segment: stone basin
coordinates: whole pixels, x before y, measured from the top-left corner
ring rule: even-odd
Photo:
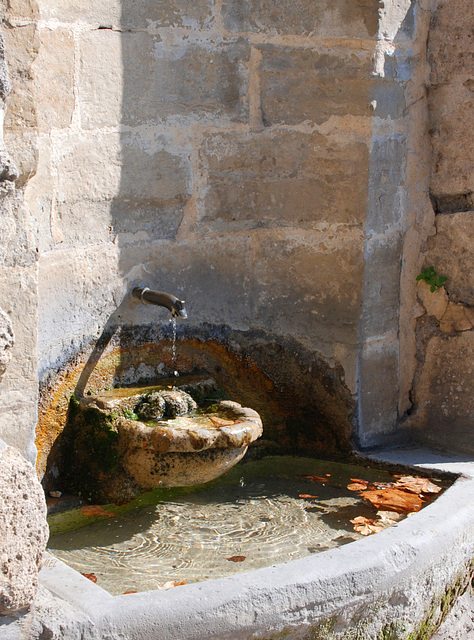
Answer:
[[[261,436],[263,428],[259,413],[230,400],[216,400],[199,407],[188,391],[201,400],[207,389],[213,389],[213,381],[204,381],[193,387],[153,387],[113,390],[71,401],[68,424],[62,435],[56,458],[60,489],[76,493],[98,502],[106,502],[128,500],[141,492],[159,487],[193,486],[208,482],[221,475],[242,459],[246,452],[249,444]]]

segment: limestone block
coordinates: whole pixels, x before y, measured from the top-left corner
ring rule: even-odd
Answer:
[[[5,125],[7,129],[20,131],[27,128],[36,126],[36,116],[30,71],[39,49],[40,42],[35,24],[28,24],[23,26],[10,29],[4,31],[6,46],[6,57],[11,80],[12,90],[8,100],[8,110]]]
[[[0,614],[18,610],[29,606],[35,595],[38,585],[38,575],[49,534],[46,519],[46,505],[43,491],[38,481],[33,467],[14,449],[0,442],[0,492],[1,498],[0,521],[1,538],[0,547]]]
[[[121,299],[115,299],[116,292],[120,289],[121,281],[117,274],[120,272],[118,253],[119,247],[111,243],[88,247],[82,247],[75,252],[68,248],[52,252],[42,257],[39,267],[38,288],[39,315],[38,326],[38,350],[40,375],[51,366],[56,371],[58,361],[64,362],[71,348],[77,341],[91,338],[98,333],[120,303]],[[135,261],[137,261],[137,252],[135,248]]]
[[[64,241],[91,244],[100,238],[108,240],[116,234],[136,233],[143,232],[145,238],[174,237],[181,220],[184,206],[191,194],[191,172],[189,158],[184,154],[177,155],[164,150],[164,145],[159,143],[149,148],[146,142],[136,136],[111,133],[85,138],[70,139],[68,146],[63,148],[63,154],[58,170],[58,231]]]
[[[321,124],[334,115],[370,116],[372,52],[368,50],[294,48],[272,45],[261,45],[260,49],[262,56],[259,72],[261,89],[262,118],[266,126],[277,124],[296,124],[307,121]]]
[[[52,128],[65,128],[71,123],[74,106],[74,42],[71,33],[64,29],[58,28],[53,31],[45,29],[41,29],[39,53],[33,65],[35,100],[37,113],[39,132],[47,132]]]
[[[441,0],[437,6],[435,16],[430,29],[428,42],[429,60],[431,67],[431,84],[437,85],[451,82],[455,76],[461,73],[467,77],[474,75],[474,65],[472,24],[474,23],[474,6],[471,0]]]
[[[463,305],[450,302],[446,310],[446,312],[440,320],[440,330],[447,333],[454,331],[467,331],[472,329],[474,325],[474,311],[468,308]]]
[[[15,190],[7,193],[0,193],[0,223],[1,227],[0,236],[0,265],[13,267],[28,266],[35,262],[36,258],[35,243],[30,216],[28,211],[22,200],[22,196],[21,191]]]
[[[322,134],[280,131],[249,135],[238,133],[210,135],[204,138],[200,154],[202,165],[207,174],[207,187],[200,224],[205,230],[224,231],[268,227],[291,227],[312,229],[322,222],[356,224],[364,221],[366,210],[368,170],[368,148],[363,142]]]
[[[0,307],[0,381],[11,360],[12,355],[11,350],[14,344],[14,335],[11,321],[8,315]]]
[[[122,101],[125,110],[125,82],[134,83],[132,78],[126,78],[125,58],[122,54],[122,44],[124,40],[124,34],[109,30],[99,30],[85,33],[80,40],[80,55],[79,98],[82,128],[88,129],[97,127],[116,126],[122,121]],[[142,66],[144,61],[137,61],[137,75],[150,73],[148,60],[144,70]],[[149,38],[144,34],[130,34],[127,39],[138,39],[141,43]]]
[[[317,232],[289,230],[261,230],[253,236],[252,277],[251,289],[254,300],[253,323],[280,334],[288,334],[320,351],[328,344],[332,346],[335,342],[354,345],[357,341],[357,328],[360,311],[360,303],[363,268],[363,244],[360,231],[328,228],[323,232]]]
[[[464,453],[474,453],[473,423],[474,417],[474,365],[472,355],[474,351],[474,331],[466,331],[455,335],[435,336],[429,341],[420,376],[415,388],[414,396],[417,409],[416,415],[417,423],[423,429],[422,437],[441,448],[458,450]]]
[[[448,278],[445,286],[449,294],[450,300],[454,302],[461,302],[467,305],[474,306],[474,272],[472,268],[472,239],[474,235],[474,211],[436,216],[436,225],[437,233],[429,239],[428,259],[430,264],[434,265],[437,273]]]
[[[373,140],[370,153],[369,196],[367,219],[367,229],[370,233],[381,234],[389,234],[398,228],[400,216],[405,178],[406,139],[400,135],[386,138]]]
[[[387,442],[386,437],[394,430],[397,419],[398,391],[399,386],[398,375],[399,368],[398,345],[396,341],[381,342],[376,341],[366,343],[362,350],[359,363],[359,441],[362,446],[375,446],[382,443]]]
[[[145,264],[144,274],[150,287],[159,290],[168,291],[185,300],[189,318],[194,322],[201,321],[216,324],[227,324],[233,327],[247,329],[253,317],[252,276],[252,244],[248,234],[217,234],[197,235],[188,238],[182,243],[161,243],[140,251],[140,262]],[[131,320],[136,324],[169,321],[169,311],[148,305],[133,305]],[[120,253],[120,263],[124,273],[137,266],[137,248],[124,246]]]
[[[364,296],[363,311],[361,321],[361,329],[365,338],[381,337],[391,333],[396,334],[398,330],[402,241],[400,234],[393,234],[382,239],[368,242],[366,248],[364,278]]]
[[[16,448],[30,460],[34,459],[33,434],[37,416],[38,383],[37,378],[37,302],[36,295],[37,275],[36,264],[26,267],[16,266],[13,270],[10,266],[0,267],[0,297],[3,309],[10,318],[15,336],[15,343],[11,348],[12,359],[1,380],[0,409],[0,437]]]
[[[472,124],[472,108],[474,97],[474,83],[458,79],[451,83],[431,89],[429,93],[429,99],[433,152],[431,190],[434,195],[445,197],[471,193],[471,200],[474,189],[474,173],[471,169],[474,165],[474,136]],[[446,212],[457,211],[452,208]]]
[[[53,165],[53,150],[51,137],[47,136],[42,136],[38,141],[38,163],[35,175],[28,181],[24,193],[24,199],[25,205],[29,213],[30,220],[34,220],[36,231],[36,241],[40,254],[51,249],[54,245],[52,234],[52,215],[53,201],[55,197],[55,173]]]
[[[434,292],[431,292],[429,285],[423,281],[417,281],[417,294],[425,309],[428,314],[435,317],[439,321],[444,315],[448,307],[448,297],[444,287],[437,288]]]
[[[297,35],[319,35],[325,37],[365,38],[375,36],[377,32],[379,4],[377,0],[358,0],[350,2],[343,0],[334,1],[330,0],[317,1],[313,0],[282,0],[278,2],[270,0],[224,0],[222,8],[225,28],[234,32],[256,32],[268,34]]]
[[[233,122],[246,122],[248,115],[247,92],[247,70],[245,66],[249,59],[250,47],[245,39],[181,40],[167,46],[158,36],[152,36],[145,32],[120,34],[107,30],[100,30],[85,35],[82,41],[81,66],[81,87],[83,122],[85,128],[116,125],[120,122],[131,126],[149,122],[183,123],[183,118],[187,121],[211,121],[220,118]]]
[[[33,84],[31,80],[31,66],[38,52],[39,42],[36,25],[32,23],[21,25],[4,31],[6,46],[6,57],[10,75],[12,90],[8,100],[8,107],[5,120],[5,139],[6,145],[18,169],[17,187],[22,186],[34,173],[37,161],[36,152],[36,109],[34,101]]]
[[[212,4],[211,0],[195,0],[191,3],[186,0],[171,0],[167,2],[157,2],[153,0],[142,0],[138,3],[134,0],[104,0],[92,4],[87,0],[63,0],[59,3],[55,0],[41,0],[41,18],[46,19],[56,19],[62,22],[73,22],[82,21],[98,26],[109,27],[113,26],[125,29],[173,27],[187,27],[197,29],[209,28],[213,21]]]

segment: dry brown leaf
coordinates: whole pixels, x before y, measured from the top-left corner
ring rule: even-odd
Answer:
[[[362,491],[359,495],[370,501],[378,509],[400,513],[407,513],[419,511],[421,509],[423,501],[420,497],[407,491],[392,488],[387,489]]]
[[[227,558],[228,561],[237,562],[241,562],[245,561],[246,557],[245,556],[241,556],[238,555],[234,556]]]
[[[318,496],[307,494],[299,494],[299,498],[308,499],[318,499]]]
[[[420,493],[431,494],[438,494],[443,489],[432,482],[428,478],[409,476],[396,476],[398,479],[394,486],[398,488],[402,488],[406,491],[418,494]]]
[[[369,483],[369,481],[363,479],[355,478],[350,478],[351,482],[355,483],[359,483],[363,484],[367,486]]]
[[[128,594],[137,593],[137,591],[135,590],[127,590],[129,591],[125,591],[124,594]]]
[[[99,516],[113,517],[117,514],[106,510],[100,505],[89,505],[81,507],[82,514],[88,517]]]
[[[89,573],[81,573],[81,575],[82,575],[94,583],[97,583],[97,578],[93,573],[87,574]]]

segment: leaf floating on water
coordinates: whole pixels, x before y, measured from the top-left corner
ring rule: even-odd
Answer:
[[[364,484],[360,482],[354,482],[352,483],[347,485],[347,489],[351,491],[362,491],[367,489],[367,484]]]
[[[127,595],[125,594],[130,594],[137,593],[137,591],[135,590],[127,590],[129,591],[125,591],[124,594]]]
[[[318,496],[307,494],[299,494],[299,498],[306,499],[318,499]]]
[[[385,528],[383,524],[374,521],[367,518],[363,516],[359,516],[349,521],[354,524],[354,530],[362,535],[367,536],[381,531]]]
[[[236,555],[228,558],[227,559],[228,561],[237,562],[242,562],[246,560],[246,558],[247,557],[243,556]]]
[[[158,589],[167,589],[178,586],[185,585],[186,583],[186,581],[169,581],[158,587]]]
[[[442,489],[427,478],[410,476],[394,476],[398,478],[395,487],[402,488],[406,491],[418,494],[420,493],[427,494],[436,494],[442,491]]]
[[[422,507],[423,499],[412,493],[400,489],[392,488],[379,490],[370,490],[362,491],[359,495],[368,500],[378,509],[400,513],[407,513],[419,511]]]
[[[97,578],[93,573],[87,574],[89,573],[81,573],[84,577],[88,579],[94,583],[97,583]]]
[[[299,474],[298,477],[309,479],[314,482],[317,483],[325,483],[329,482],[327,477],[322,477],[314,475]]]
[[[88,517],[99,516],[114,517],[117,515],[114,513],[106,510],[100,505],[88,505],[81,508],[82,514]]]

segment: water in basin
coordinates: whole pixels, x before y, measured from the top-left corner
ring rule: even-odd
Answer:
[[[110,511],[121,515],[108,517],[85,527],[50,536],[49,549],[53,554],[81,573],[94,575],[99,585],[113,594],[155,589],[173,581],[189,583],[226,576],[297,559],[354,541],[361,537],[351,521],[359,515],[373,520],[376,516],[376,507],[346,487],[356,479],[364,479],[372,483],[393,481],[393,477],[385,471],[345,464],[289,457],[274,457],[239,465],[222,478],[204,486],[164,492],[159,503],[124,512],[122,507],[108,506]]]

